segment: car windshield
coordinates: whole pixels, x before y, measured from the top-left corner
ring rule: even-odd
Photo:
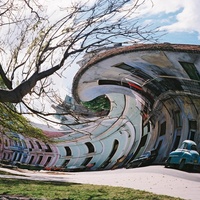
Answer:
[[[192,145],[191,148],[191,150],[193,150],[197,151],[197,149],[196,145]]]

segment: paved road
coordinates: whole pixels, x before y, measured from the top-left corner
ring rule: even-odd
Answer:
[[[190,173],[177,170],[173,169],[167,169],[162,166],[151,166],[147,167],[138,168],[130,169],[121,169],[105,171],[83,172],[71,173],[49,173],[42,171],[36,172],[25,170],[21,172],[15,170],[14,173],[22,175],[26,175],[27,177],[19,177],[25,179],[40,180],[62,181],[65,182],[88,183],[91,184],[104,185],[119,186],[143,190],[159,194],[170,195],[168,196],[178,197],[189,200],[196,200],[200,199],[200,173]],[[1,168],[0,170],[9,170]],[[15,176],[11,177],[20,178]],[[5,177],[10,177],[9,175]]]

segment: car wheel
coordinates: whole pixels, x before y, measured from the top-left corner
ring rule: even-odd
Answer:
[[[171,167],[170,166],[170,164],[171,158],[168,158],[166,162],[165,163],[165,168]]]
[[[179,168],[180,170],[184,170],[185,168],[185,160],[181,160],[180,165],[179,163]]]
[[[194,166],[192,165],[188,165],[187,167],[187,171],[190,172],[194,171]]]

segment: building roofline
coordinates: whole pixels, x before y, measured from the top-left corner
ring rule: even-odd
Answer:
[[[200,54],[200,45],[182,44],[161,43],[158,43],[160,44],[155,43],[157,44],[136,44],[129,46],[121,46],[116,48],[114,47],[111,49],[101,53],[99,53],[95,56],[92,58],[91,58],[89,62],[83,66],[81,68],[77,73],[75,76],[73,81],[72,92],[73,95],[76,100],[79,101],[78,95],[77,95],[75,91],[80,77],[86,71],[92,66],[97,63],[114,56],[122,54],[127,53],[142,51],[166,51],[177,52],[196,53]]]
[[[181,52],[185,52],[200,53],[200,45],[181,44],[162,43],[160,44],[137,44],[129,46],[124,46],[105,51],[105,52],[97,54],[97,56],[96,56],[87,63],[84,67],[89,67],[87,66],[93,65],[107,58],[124,53],[127,53],[139,51],[145,51],[149,50],[154,51],[158,50],[167,51],[172,51],[177,52],[175,51]]]

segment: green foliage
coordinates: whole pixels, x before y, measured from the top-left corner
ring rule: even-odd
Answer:
[[[2,89],[6,89],[6,87],[4,83],[2,78],[1,77],[0,75],[0,88]]]
[[[39,199],[53,200],[53,199],[83,200],[90,200],[88,199],[97,200],[128,200],[126,199],[133,200],[181,200],[180,198],[176,198],[163,195],[158,195],[151,193],[132,189],[119,187],[104,186],[98,185],[80,184],[65,182],[38,181],[10,179],[6,179],[0,178],[0,194],[9,195],[20,196],[24,196]]]
[[[53,142],[48,137],[44,135],[41,129],[36,128],[31,125],[27,119],[17,112],[13,104],[11,103],[0,103],[0,131],[4,133],[7,132],[14,132],[19,133],[27,137],[31,137],[34,138],[47,142]],[[1,76],[0,77],[0,87],[4,89],[6,89],[5,83],[4,82]],[[11,136],[12,138],[12,133]]]
[[[100,96],[96,98],[91,101],[87,102],[82,102],[83,105],[90,110],[95,112],[108,111],[110,110],[110,103],[109,99],[105,96]]]
[[[27,119],[20,114],[16,112],[13,105],[9,103],[7,104],[0,103],[0,131],[4,133],[9,132],[14,132],[19,133],[27,137],[37,138],[38,139],[46,142],[50,142],[50,139],[46,136],[43,133],[41,129],[36,128],[31,125]]]

